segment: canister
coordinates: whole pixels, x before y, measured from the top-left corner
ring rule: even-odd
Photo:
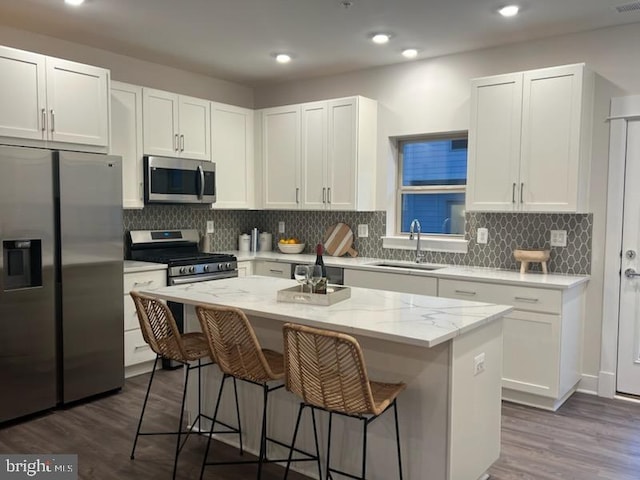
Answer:
[[[250,251],[256,252],[258,251],[259,239],[259,231],[257,227],[251,230],[250,241]]]
[[[267,232],[262,232],[259,236],[259,251],[271,251],[272,249],[272,234]]]
[[[239,237],[239,245],[238,250],[241,252],[249,252],[250,250],[250,235],[246,234],[241,234]]]

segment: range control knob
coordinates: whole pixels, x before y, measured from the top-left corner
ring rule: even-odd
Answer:
[[[231,263],[226,263],[226,270],[231,270],[232,268],[232,267]]]
[[[190,267],[189,268],[189,273],[193,273],[195,272],[195,268],[196,267],[192,266]]]
[[[182,274],[186,273],[186,269],[185,267],[181,267],[179,270],[179,273]]]
[[[223,269],[223,265],[224,264],[221,263],[217,264],[217,270],[219,270],[219,271]]]
[[[209,265],[204,265],[203,270],[203,271],[208,272],[209,270]]]

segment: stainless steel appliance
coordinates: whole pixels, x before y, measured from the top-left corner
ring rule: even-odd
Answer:
[[[176,285],[236,277],[238,276],[237,259],[234,255],[221,253],[199,253],[199,232],[195,230],[170,230],[156,231],[141,230],[129,232],[127,246],[127,259],[167,264],[167,285]],[[167,302],[181,332],[183,331],[184,315],[184,307],[182,303]],[[181,365],[163,358],[163,368],[176,368]]]
[[[123,381],[122,295],[123,291],[121,161],[119,157],[14,147],[0,147],[0,239],[2,251],[0,258],[0,372],[2,380],[2,393],[0,397],[0,423],[99,393],[121,388]]]
[[[210,204],[216,202],[216,190],[215,163],[197,160],[154,156],[144,156],[144,171],[145,203],[169,203]]]

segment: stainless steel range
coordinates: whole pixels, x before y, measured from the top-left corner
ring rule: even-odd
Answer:
[[[199,253],[199,232],[195,230],[139,230],[129,232],[128,239],[128,258],[134,260],[166,264],[168,265],[167,276],[167,285],[174,285],[237,277],[237,259],[234,255],[221,253]]]

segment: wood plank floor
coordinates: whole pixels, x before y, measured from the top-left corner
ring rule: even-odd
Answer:
[[[640,480],[640,404],[618,400],[609,400],[576,393],[558,412],[553,413],[507,403],[503,404],[502,455],[490,471],[493,480],[601,480]],[[122,480],[169,479],[171,474],[174,439],[167,437],[145,437],[139,442],[134,462],[128,458],[148,375],[128,379],[122,392],[69,408],[55,411],[0,428],[0,453],[78,453],[81,479],[117,479]],[[154,397],[147,410],[149,428],[175,428],[181,378],[179,371],[159,371],[154,388],[160,395]],[[194,435],[189,441],[180,457],[178,479],[197,479],[206,441]],[[234,480],[255,478],[255,466],[207,468],[206,479]],[[235,459],[235,449],[216,443],[214,447],[220,459]],[[279,466],[268,465],[263,480],[281,479],[283,471]],[[293,474],[289,479],[302,480],[306,477]],[[422,477],[407,480],[429,480],[428,472]]]

